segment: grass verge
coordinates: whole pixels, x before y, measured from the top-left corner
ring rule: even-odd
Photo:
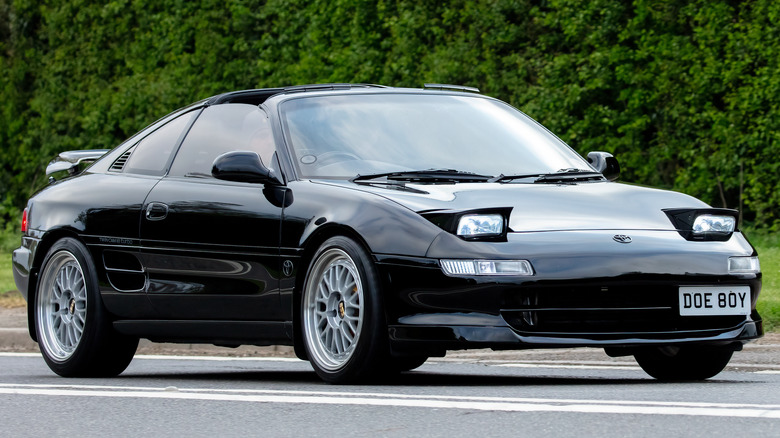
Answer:
[[[762,281],[762,291],[757,304],[757,309],[764,321],[764,327],[766,331],[780,331],[780,233],[768,234],[748,231],[748,236],[758,252],[763,276]]]
[[[11,255],[4,252],[0,256],[0,306],[6,308],[23,307],[25,302],[21,295],[16,289],[13,278],[11,266]]]

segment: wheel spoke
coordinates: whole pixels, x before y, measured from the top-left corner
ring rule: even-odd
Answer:
[[[83,300],[87,299],[86,298],[86,289],[84,286],[84,282],[83,278],[74,283],[74,287],[72,290],[75,298]]]
[[[353,294],[349,294],[344,298],[346,298],[345,302],[349,308],[358,308],[359,306],[359,295],[356,293],[351,293]]]
[[[53,297],[57,299],[61,298],[62,294],[65,289],[65,287],[63,284],[63,273],[59,272],[56,278],[54,286],[52,287]]]
[[[75,318],[72,325],[77,339],[81,339],[80,338],[83,332],[84,326],[83,326],[83,321],[80,321],[82,324],[78,324],[76,319],[75,321]]]
[[[335,274],[334,269],[329,269],[327,275],[327,282],[329,290],[331,294],[338,291],[338,281],[336,277],[336,272]]]
[[[304,289],[303,316],[304,338],[307,342],[310,359],[318,368],[334,371],[343,368],[352,356],[359,341],[362,324],[363,292],[358,267],[348,253],[341,248],[333,247],[321,252],[313,261],[309,273],[309,279]]]
[[[318,289],[318,296],[316,300],[318,302],[327,302],[328,297],[330,294],[327,288],[327,285],[323,282],[319,284]]]
[[[78,313],[76,315],[75,313],[74,323],[79,329],[79,334],[81,334],[82,333],[86,323],[86,319],[83,313]]]
[[[333,352],[335,349],[335,334],[332,328],[328,327],[328,329],[327,346],[330,352]]]
[[[75,338],[74,337],[73,328],[71,324],[65,324],[64,329],[65,327],[65,341],[63,342],[65,349],[67,349],[73,345],[74,345]]]
[[[350,274],[348,270],[345,266],[338,266],[339,272],[339,289],[342,294],[347,290],[346,288],[346,284],[350,277]]]
[[[42,350],[48,356],[57,361],[66,361],[72,356],[81,341],[87,325],[88,299],[87,281],[77,258],[70,252],[65,249],[52,253],[43,268],[40,279],[36,309],[36,321],[38,321],[39,341]]]
[[[61,344],[65,345],[67,341],[67,326],[65,322],[60,318],[58,318],[58,321],[57,336]]]
[[[342,324],[341,329],[341,331],[346,340],[349,346],[350,345],[351,345],[354,340],[354,336],[355,332],[354,328],[350,325],[349,321],[345,320]]]
[[[357,332],[358,318],[353,317],[349,317],[344,320],[344,321],[348,326],[350,330],[353,337]]]

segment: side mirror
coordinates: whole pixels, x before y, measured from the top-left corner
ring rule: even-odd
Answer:
[[[275,185],[282,185],[281,181],[274,175],[274,173],[263,164],[258,154],[250,151],[233,151],[221,155],[216,158],[212,167],[212,174],[215,178],[223,180],[241,182],[266,184]]]
[[[616,158],[610,153],[599,151],[596,151],[587,153],[587,160],[595,170],[601,173],[610,181],[614,181],[618,179],[620,174],[620,166]]]

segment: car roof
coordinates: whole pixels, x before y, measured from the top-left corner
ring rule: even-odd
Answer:
[[[394,89],[401,90],[404,88],[396,88],[382,85],[368,84],[330,83],[326,84],[314,84],[262,89],[252,89],[229,92],[214,96],[205,100],[206,105],[215,105],[229,103],[242,103],[255,105],[259,105],[263,103],[269,98],[278,94],[287,94],[320,91],[329,91],[359,89]],[[477,88],[456,85],[442,84],[432,84],[426,83],[423,89],[428,90],[458,91],[463,92],[480,93]]]

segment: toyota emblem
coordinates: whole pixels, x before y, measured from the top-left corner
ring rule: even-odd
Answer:
[[[615,235],[613,236],[613,240],[619,243],[627,244],[632,242],[632,240],[630,236],[626,235],[618,234],[620,235]]]

